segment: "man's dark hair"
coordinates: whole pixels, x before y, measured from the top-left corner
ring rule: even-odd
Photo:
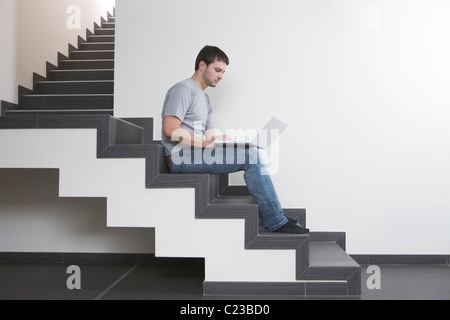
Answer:
[[[218,47],[212,46],[205,46],[200,52],[196,60],[195,72],[199,69],[200,62],[203,61],[205,62],[207,66],[217,61],[222,62],[223,62],[228,65],[229,65],[229,59],[227,55],[220,49]]]

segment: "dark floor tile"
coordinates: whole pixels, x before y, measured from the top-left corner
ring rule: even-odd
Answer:
[[[450,300],[450,268],[444,265],[380,265],[381,275],[381,289],[368,290],[367,279],[371,276],[367,274],[367,266],[363,266],[362,275],[362,298],[369,300],[381,299],[384,300]]]
[[[60,264],[56,265],[33,264],[27,265],[3,264],[0,267],[0,300],[90,300],[94,299],[112,283],[131,267],[127,265],[79,265],[81,272],[80,278],[81,286],[81,290],[69,290],[67,286],[67,280],[72,274],[67,273],[67,269],[69,265],[64,265]]]
[[[143,265],[139,265],[136,269],[113,288],[101,299],[105,300],[128,299],[139,300],[201,300],[203,295],[204,267],[196,263],[192,263],[174,262],[171,264],[167,263],[160,263]]]
[[[269,300],[450,300],[450,267],[443,265],[380,265],[381,277],[381,290],[368,290],[367,281],[371,274],[367,274],[367,265],[362,265],[362,295],[354,297],[342,296],[244,296],[240,295],[210,296],[203,296],[204,262],[200,259],[156,259],[140,265],[126,264],[121,265],[113,264],[80,264],[81,274],[81,290],[68,290],[66,283],[70,276],[67,272],[67,264],[50,264],[0,263],[0,300],[91,300],[95,299],[112,300],[245,300],[250,301]]]

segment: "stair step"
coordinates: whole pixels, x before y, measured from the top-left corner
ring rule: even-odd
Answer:
[[[113,42],[85,42],[79,44],[79,49],[82,50],[114,50],[115,46],[115,43]]]
[[[95,31],[95,35],[115,35],[115,28],[97,28]]]
[[[71,115],[71,116],[76,115],[80,116],[81,115],[113,115],[114,111],[113,109],[80,109],[78,110],[9,110],[5,113],[9,116],[36,116],[43,115],[48,116]]]
[[[76,81],[99,80],[114,80],[114,69],[80,69],[76,70],[51,70],[48,77],[50,81]]]
[[[114,94],[114,80],[107,80],[105,81],[42,81],[36,83],[35,93],[38,94]]]
[[[83,50],[81,51],[72,51],[71,54],[71,59],[76,60],[84,60],[103,59],[114,59],[115,55],[115,51],[113,50]]]
[[[115,42],[115,36],[113,35],[90,35],[88,36],[87,37],[87,41],[90,42]]]
[[[335,295],[344,296],[356,296],[361,294],[361,267],[341,249],[338,245],[329,243],[321,243],[309,242],[309,267],[305,274],[305,279],[289,282],[238,282],[234,281],[224,282],[204,282],[204,294],[206,298],[217,298],[221,296],[225,297],[229,295],[240,295],[248,300],[248,296],[254,296],[260,298],[264,296],[269,297],[274,296],[293,296],[302,297],[322,295],[331,296]]]
[[[112,59],[96,59],[94,60],[61,60],[60,63],[60,69],[66,70],[83,69],[114,69],[114,60]]]
[[[250,203],[254,204],[256,203],[251,195],[249,196],[220,196],[216,197],[213,201],[213,203],[222,204],[246,203]]]
[[[310,266],[321,267],[335,266],[350,267],[359,267],[359,265],[341,248],[337,245],[333,243],[328,242],[324,242],[310,241]]]
[[[305,240],[309,240],[309,235],[305,234],[284,234],[269,232],[259,232],[256,238],[253,242],[247,249],[295,249]]]
[[[250,192],[249,192],[247,187],[245,186],[228,186],[222,193],[222,195],[237,195],[237,196],[241,195],[243,196],[250,195]]]
[[[115,28],[115,22],[105,22],[102,24],[102,28]]]
[[[344,232],[317,232],[313,231],[309,233],[311,242],[321,242],[332,243],[336,244],[342,249],[346,252],[346,233]]]
[[[77,95],[62,94],[60,95],[26,95],[22,96],[22,109],[27,110],[58,110],[99,109],[113,109],[113,103],[114,95],[112,94],[103,95],[95,94]]]
[[[256,204],[256,203],[251,195],[249,197],[248,195],[238,196],[221,195],[212,200],[212,203],[217,204],[223,204],[225,205],[230,204]],[[306,227],[306,209],[282,209],[287,217],[297,219],[302,226]],[[264,227],[260,225],[260,232],[264,232]]]
[[[338,244],[329,242],[318,242],[310,241],[309,246],[309,267],[307,271],[301,275],[301,280],[346,280],[356,272],[360,271],[360,267]]]
[[[151,184],[151,188],[194,188],[204,179],[209,175],[205,174],[188,174],[190,175],[176,174],[169,173],[167,174],[160,174],[153,180]]]

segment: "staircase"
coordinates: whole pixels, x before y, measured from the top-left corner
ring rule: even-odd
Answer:
[[[94,24],[94,33],[86,29],[86,39],[78,37],[78,49],[69,43],[68,56],[58,52],[58,67],[47,61],[47,68],[46,77],[33,73],[33,90],[19,86],[18,91],[18,105],[2,101],[1,108],[1,115],[79,115],[104,114],[113,115],[114,92],[115,16],[108,13],[107,20],[101,18],[101,26]]]
[[[19,106],[2,101],[2,116],[0,120],[0,148],[9,156],[0,158],[0,167],[60,168],[60,196],[108,197],[108,227],[154,227],[156,231],[156,257],[205,257],[204,297],[209,298],[224,296],[285,296],[302,297],[320,295],[356,296],[361,294],[361,267],[345,252],[346,236],[344,232],[312,232],[308,235],[291,235],[266,233],[258,220],[258,207],[245,187],[229,186],[227,175],[219,176],[204,174],[170,174],[165,162],[164,149],[160,142],[153,139],[153,118],[133,118],[119,119],[112,116],[113,96],[114,16],[108,14],[108,21],[102,19],[102,27],[95,26],[95,33],[87,32],[87,41],[80,38],[78,49],[69,45],[69,58],[61,56],[57,67],[48,64],[47,79],[35,74],[34,92],[19,87]],[[162,209],[157,205],[159,193],[170,196],[187,208],[183,210],[170,210],[171,204]],[[286,215],[297,219],[306,227],[306,209],[285,209]]]

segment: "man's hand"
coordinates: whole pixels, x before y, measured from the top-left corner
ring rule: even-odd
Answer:
[[[215,146],[214,142],[217,140],[220,141],[232,141],[233,139],[226,135],[214,136],[215,130],[213,129],[207,130],[205,133],[205,138],[207,139],[202,139],[191,134],[181,127],[181,120],[175,117],[165,117],[163,124],[163,132],[166,137],[171,138],[172,141],[177,141],[185,145],[189,146],[205,148],[214,148]]]
[[[205,148],[211,149],[215,147],[214,140],[215,142],[215,137],[212,137],[211,140],[203,140],[202,144],[202,148],[205,149],[207,149]]]
[[[215,140],[222,141],[233,141],[234,139],[226,135],[220,135],[222,136],[217,136],[216,135]]]

